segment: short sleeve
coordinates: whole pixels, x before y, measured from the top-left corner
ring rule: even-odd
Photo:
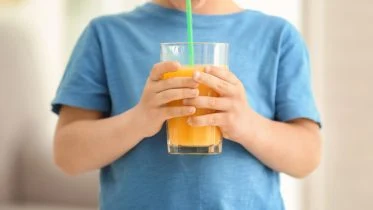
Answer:
[[[103,58],[100,44],[96,30],[93,23],[91,23],[86,28],[79,39],[74,49],[55,97],[52,103],[52,111],[58,115],[62,104],[66,105],[91,110],[100,111],[106,113],[110,112],[110,100],[107,83],[107,79],[103,62]]]
[[[311,80],[309,56],[306,45],[301,36],[295,28],[289,24],[288,24],[283,31],[282,38],[280,45],[279,65],[277,77],[276,98],[275,102],[276,110],[275,112],[276,120],[284,122],[300,118],[305,118],[314,121],[320,125],[320,118],[319,113],[316,107],[311,85]]]

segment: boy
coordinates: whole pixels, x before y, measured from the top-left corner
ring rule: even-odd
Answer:
[[[207,67],[205,73],[196,72],[192,78],[175,78],[167,80],[159,80],[164,73],[177,70],[181,65],[175,62],[159,63],[159,42],[181,42],[186,41],[185,0],[156,0],[128,13],[98,18],[92,21],[78,41],[53,104],[53,111],[60,114],[56,130],[54,151],[56,164],[68,174],[74,175],[101,168],[100,181],[101,185],[100,204],[102,210],[122,209],[137,209],[182,210],[201,209],[224,210],[230,209],[277,210],[284,209],[279,187],[279,171],[300,178],[312,172],[319,165],[321,142],[319,131],[319,116],[311,93],[309,63],[306,47],[296,30],[284,20],[253,11],[240,9],[232,0],[193,0],[195,40],[202,42],[226,42],[230,44],[230,71],[221,71],[215,67]],[[164,123],[167,119],[194,114],[196,108],[206,108],[220,111],[214,114],[189,118],[190,126],[219,126],[225,138],[222,155],[214,156],[173,156],[167,154],[166,137]],[[197,84],[203,84],[212,88],[220,94],[220,98],[198,97]],[[184,107],[166,107],[167,102],[183,99]]]

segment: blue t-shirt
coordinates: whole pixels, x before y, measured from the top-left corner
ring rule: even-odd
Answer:
[[[280,210],[284,209],[279,186],[279,174],[262,163],[240,145],[225,139],[222,154],[214,156],[185,156],[171,155],[167,154],[166,135],[164,127],[157,135],[143,140],[140,144],[111,164],[101,169],[100,180],[100,206],[102,210],[148,209],[165,210],[195,210],[199,209],[214,210]],[[185,13],[165,8],[151,3],[148,3],[131,12],[97,18],[90,23],[77,43],[53,103],[53,112],[58,113],[61,105],[66,105],[104,112],[109,116],[117,115],[135,106],[140,99],[146,80],[153,65],[160,60],[160,42],[182,42],[186,40],[186,28]],[[224,15],[194,15],[195,40],[199,42],[225,42],[230,44],[230,69],[244,84],[251,107],[258,113],[267,118],[279,121],[287,121],[298,118],[307,118],[319,123],[319,117],[311,91],[309,59],[305,45],[296,29],[285,20],[250,10],[246,10],[239,13]]]

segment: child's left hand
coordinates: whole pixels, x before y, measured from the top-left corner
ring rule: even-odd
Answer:
[[[193,76],[194,80],[201,84],[208,86],[218,93],[220,97],[201,96],[191,99],[185,99],[183,104],[190,106],[194,106],[197,108],[205,108],[220,111],[215,113],[201,116],[190,117],[188,122],[192,126],[219,126],[224,137],[234,141],[239,142],[241,137],[246,136],[252,127],[253,123],[253,120],[257,115],[250,107],[247,100],[244,86],[238,78],[230,71],[216,67],[206,67],[204,72],[200,72],[196,71]]]

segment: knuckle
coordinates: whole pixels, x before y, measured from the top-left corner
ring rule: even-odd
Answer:
[[[182,113],[182,109],[178,108],[174,108],[170,110],[173,110],[171,111],[172,113],[171,112],[172,116],[180,116]]]
[[[156,63],[158,64],[154,64],[152,70],[151,74],[152,72],[153,74],[158,72],[158,71],[161,67],[162,63]]]
[[[216,116],[215,115],[211,115],[211,116],[208,120],[208,124],[211,125],[216,125]]]
[[[217,89],[223,91],[227,89],[228,87],[228,83],[225,81],[221,81],[217,83]]]
[[[191,107],[187,107],[183,108],[183,115],[189,114],[193,114],[196,110],[195,108]]]
[[[179,65],[180,64],[176,61],[171,61],[167,63],[173,67],[178,67]]]
[[[160,64],[158,63],[157,63],[153,65],[152,69],[153,71],[157,69],[158,69],[158,68]]]
[[[231,100],[231,108],[234,112],[232,113],[239,113],[242,108],[242,107],[238,101],[236,100]]]
[[[233,125],[234,119],[235,118],[232,114],[228,114],[225,121],[227,126],[230,127]]]
[[[172,69],[176,69],[180,68],[180,66],[179,62],[173,61],[167,61],[163,64],[167,66],[167,68]]]
[[[167,88],[168,87],[172,86],[172,79],[167,79],[165,81],[164,79],[164,84]]]
[[[156,63],[158,64],[154,64],[151,71],[149,76],[151,80],[154,80],[152,81],[159,79],[157,78],[159,73],[158,74],[160,67],[161,63]]]
[[[208,99],[208,105],[211,107],[215,107],[217,102],[216,103],[216,98],[215,97],[211,97],[209,98]]]
[[[237,97],[239,93],[238,92],[240,91],[234,90],[233,88],[228,92],[230,92],[229,95],[234,98],[238,98]]]
[[[193,113],[194,111],[194,109],[190,107],[176,107],[172,109],[170,115],[173,117],[179,117],[188,115]]]
[[[171,109],[170,110],[169,116],[170,115],[172,117],[184,116],[185,115],[189,113],[190,113],[190,109],[186,107],[175,107]]]
[[[183,86],[187,86],[188,87],[193,85],[194,83],[191,79],[187,78],[183,78],[182,82],[181,82]]]
[[[162,92],[158,94],[157,97],[158,98],[161,100],[165,100],[166,98],[166,93],[164,92]]]
[[[151,91],[151,87],[149,81],[150,80],[148,80],[144,88],[143,93],[146,93]]]
[[[193,81],[191,79],[187,78],[179,78],[179,80],[178,78],[176,82],[175,80],[176,85],[180,87],[193,87]]]
[[[183,103],[185,104],[183,105],[196,105],[196,100],[192,98],[187,98],[189,99],[185,99]]]
[[[243,93],[242,95],[241,91],[231,91],[232,93],[233,98],[237,100],[239,100],[244,99],[242,97]]]
[[[161,98],[166,101],[170,100],[172,97],[171,93],[169,92],[162,92],[161,94]]]
[[[231,79],[232,79],[234,85],[242,85],[241,81],[237,78],[237,76],[232,73],[231,75]]]
[[[184,90],[183,88],[182,93],[183,98],[186,98],[191,97],[195,95],[195,90],[185,89]]]
[[[211,77],[212,76],[208,76],[205,74],[201,73],[200,79],[206,83],[209,84],[212,82]]]
[[[190,94],[190,91],[186,89],[182,89],[181,91],[181,95],[183,98],[187,98]]]
[[[203,123],[203,121],[201,117],[196,117],[192,119],[194,124],[197,125],[202,125]]]
[[[209,73],[215,74],[217,72],[217,68],[219,68],[215,66],[211,66],[209,70],[211,72]]]
[[[215,73],[219,74],[225,77],[226,75],[227,77],[227,73],[224,69],[217,67],[215,68],[214,69]]]
[[[199,106],[201,103],[199,99],[197,98],[191,98],[186,100],[191,104],[189,105]]]
[[[178,95],[176,91],[169,91],[167,95],[167,100],[171,100],[170,101],[175,99],[176,97],[177,99],[177,95]]]
[[[236,78],[235,85],[244,90],[245,90],[245,86],[244,85],[240,80]]]
[[[181,78],[180,82],[179,80],[180,86],[187,87],[191,87],[191,83],[192,84],[190,79],[186,78]]]
[[[184,107],[179,109],[180,110],[179,113],[180,115],[184,115],[188,113],[189,111],[189,109]]]
[[[236,108],[236,106],[233,100],[227,100],[228,109],[230,109],[231,110]]]
[[[166,110],[166,114],[168,117],[172,117],[177,115],[177,112],[175,108],[167,108]]]

